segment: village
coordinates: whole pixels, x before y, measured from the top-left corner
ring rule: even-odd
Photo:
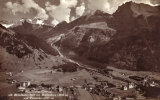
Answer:
[[[69,85],[56,83],[53,84],[44,82],[45,83],[36,83],[29,80],[23,81],[21,79],[21,81],[14,79],[14,76],[12,72],[8,72],[5,74],[9,77],[5,80],[7,80],[8,84],[15,84],[17,89],[17,94],[35,94],[33,97],[29,96],[30,98],[43,96],[44,97],[48,97],[48,99],[61,100],[87,100],[83,97],[87,98],[87,97],[91,99],[92,100],[133,100],[135,99],[140,100],[155,97],[159,98],[160,94],[160,81],[148,76],[142,77],[141,76],[141,75],[137,76],[131,73],[131,75],[128,74],[122,71],[118,71],[113,69],[106,69],[108,70],[103,72],[99,71],[93,71],[81,69],[84,71],[79,71],[83,73],[88,73],[92,79],[93,80],[87,79],[85,79],[85,75],[82,79],[77,77],[79,77],[80,76],[76,76],[68,78],[70,83]],[[53,71],[51,71],[50,74],[53,74]],[[26,73],[22,71],[21,71],[20,73]],[[75,72],[76,75],[79,72]],[[117,74],[119,74],[119,77],[117,77]],[[148,91],[150,92],[152,93],[148,93]],[[83,79],[83,82],[79,82],[82,81]]]

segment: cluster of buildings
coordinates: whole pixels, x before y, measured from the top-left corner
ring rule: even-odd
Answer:
[[[26,89],[27,88],[31,85],[31,82],[30,81],[27,81],[23,82],[17,83],[18,90],[21,92],[24,92]]]
[[[142,81],[143,86],[150,87],[159,87],[159,84],[157,83],[153,80],[148,78],[144,78],[143,83]]]
[[[105,96],[103,97],[114,98],[116,100],[120,100],[124,97],[118,96],[112,92],[108,91],[109,87],[110,88],[120,89],[122,93],[129,90],[133,91],[131,90],[137,91],[138,95],[135,95],[135,98],[134,96],[131,98],[128,97],[128,96],[124,98],[127,99],[125,98],[129,99],[127,98],[132,99],[139,98],[143,99],[146,97],[142,96],[144,95],[142,94],[146,92],[140,89],[142,88],[138,88],[142,85],[145,87],[157,87],[160,85],[153,80],[150,80],[146,78],[144,80],[143,79],[141,84],[138,84],[138,82],[129,82],[125,85],[120,85],[119,87],[114,85],[115,84],[113,84],[106,81],[102,81],[98,83],[100,84],[94,84],[90,83],[83,85],[83,88],[89,92],[93,94],[100,95]]]
[[[125,90],[136,88],[137,85],[135,83],[131,82],[129,82],[128,85],[123,85],[121,88],[121,89],[127,91]]]
[[[109,88],[119,88],[117,87],[113,84],[106,81],[103,81],[99,82],[99,84],[95,84],[89,83],[82,86],[84,87],[81,87],[93,94],[100,95],[107,97],[112,97],[110,98],[114,97],[114,94],[109,92],[108,89]],[[136,86],[134,83],[130,82],[129,81],[128,85],[124,85],[120,86],[120,89],[126,91],[130,89],[134,89]]]
[[[147,78],[143,78],[145,79],[140,80],[140,83],[135,81],[135,83],[133,82],[129,82],[125,85],[119,85],[119,87],[114,85],[115,84],[110,83],[107,81],[99,81],[97,78],[97,82],[93,83],[89,83],[85,82],[84,85],[80,86],[73,86],[67,87],[56,85],[50,85],[40,84],[42,85],[31,84],[31,82],[29,81],[21,82],[19,83],[14,80],[9,80],[10,82],[18,84],[17,85],[17,89],[18,87],[19,92],[34,91],[50,91],[58,93],[66,93],[70,98],[74,97],[78,98],[77,95],[78,91],[77,93],[78,88],[80,88],[84,89],[90,93],[97,95],[100,95],[109,98],[113,98],[115,100],[120,100],[123,98],[121,97],[116,95],[112,92],[108,91],[109,87],[110,88],[120,89],[123,93],[123,91],[127,91],[133,89],[137,91],[142,91],[137,88],[137,87],[141,86],[148,87],[160,87],[159,83],[155,82],[155,80]],[[12,76],[14,75],[10,72],[5,74]],[[76,78],[72,78],[71,81],[77,80]]]

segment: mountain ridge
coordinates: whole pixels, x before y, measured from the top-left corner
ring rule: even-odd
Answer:
[[[131,2],[127,2],[118,8],[118,10],[113,14],[108,14],[101,11],[97,11],[90,15],[85,15],[69,23],[64,22],[60,23],[55,27],[46,26],[46,29],[43,25],[41,26],[35,26],[25,21],[20,28],[16,27],[11,30],[23,35],[18,35],[24,37],[25,39],[25,35],[32,34],[38,38],[48,42],[49,45],[56,45],[59,50],[65,55],[70,58],[77,60],[83,63],[91,64],[94,68],[104,68],[107,66],[113,66],[118,68],[134,70],[143,70],[156,71],[160,71],[160,68],[157,66],[160,66],[160,59],[158,54],[160,50],[160,46],[158,38],[160,37],[160,28],[159,30],[160,22],[160,11],[159,6],[151,6],[144,4],[139,4]],[[26,38],[25,42],[26,41],[30,41],[30,38]],[[31,45],[33,46],[38,45],[38,43]],[[31,37],[31,41],[33,40]]]
[[[72,58],[92,65],[96,68],[104,68],[107,66],[113,66],[119,68],[133,70],[137,70],[144,71],[142,70],[155,71],[160,71],[160,60],[159,56],[160,46],[159,42],[160,34],[159,25],[160,27],[160,11],[159,6],[154,7],[144,4],[137,4],[132,2],[128,2],[119,7],[117,11],[112,15],[107,14],[100,12],[99,14],[88,16],[84,16],[68,24],[75,26],[67,31],[65,36],[61,40],[56,43],[64,54]],[[106,23],[108,28],[107,31],[99,30],[95,30],[90,24],[102,22],[102,21]],[[104,36],[110,28],[116,31],[111,31],[112,36]],[[103,37],[109,38],[105,43],[101,37],[99,40],[100,35],[95,34],[103,34]],[[84,26],[88,26],[91,28],[85,27],[80,27],[82,22]],[[137,15],[135,17],[135,11]]]

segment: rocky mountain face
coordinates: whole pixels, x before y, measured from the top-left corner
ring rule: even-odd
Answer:
[[[6,71],[11,70],[18,71],[28,69],[37,68],[52,67],[56,65],[59,65],[63,63],[62,59],[60,58],[57,51],[55,50],[48,44],[44,41],[32,35],[22,35],[14,32],[8,29],[7,29],[1,25],[0,26],[0,69],[1,71],[5,70]]]
[[[14,24],[11,28],[10,26],[10,29],[17,33],[24,34],[31,34],[39,38],[43,38],[43,37],[45,34],[46,33],[50,31],[50,29],[51,31],[53,27],[48,25],[43,24],[39,24],[35,22],[33,22],[34,20],[32,22],[29,20],[24,20],[22,21],[21,21],[15,25]]]
[[[111,15],[98,11],[93,14],[94,15],[89,15],[83,16],[76,20],[70,23],[66,24],[67,31],[64,31],[65,35],[58,41],[56,43],[64,54],[68,56],[83,62],[83,63],[94,62],[92,65],[99,68],[99,67],[104,68],[107,66],[113,66],[119,68],[133,70],[160,71],[160,27],[160,7],[155,5],[155,7],[144,4],[137,4],[132,2],[128,2],[128,3],[121,5],[115,13]],[[94,63],[98,63],[98,65]]]
[[[102,22],[106,21],[106,20],[111,18],[112,16],[109,14],[105,13],[105,15],[101,10],[100,12],[99,10],[94,13],[95,14],[90,15],[86,15],[79,18],[69,23],[68,23],[64,21],[60,23],[52,29],[49,31],[45,33],[45,36],[41,37],[45,40],[51,37],[58,36],[60,34],[65,34],[74,27],[76,26],[85,25],[83,24],[88,24],[96,22]]]
[[[54,28],[51,26],[43,24],[39,25],[41,24],[34,23],[36,22],[33,20],[32,21],[28,19],[25,20],[23,19],[16,23],[14,23],[16,24],[11,26],[13,27],[10,27],[10,29],[18,33],[29,34],[35,35],[35,36],[44,40],[45,40],[51,37],[58,36],[60,34],[64,34],[68,32],[69,29],[70,31],[73,27],[81,25],[88,24],[96,22],[103,22],[108,20],[106,19],[111,19],[112,17],[112,15],[105,13],[104,13],[101,11],[97,10],[94,14],[90,15],[86,15],[81,17],[77,19],[72,22],[68,23],[64,21],[60,23],[56,26]]]
[[[132,2],[128,2],[119,7],[117,11],[112,15],[105,13],[101,11],[97,11],[90,15],[86,15],[79,18],[69,23],[63,22],[54,27],[46,25],[40,25],[31,23],[27,20],[16,26],[10,28],[11,30],[4,28],[6,27],[1,26],[1,45],[1,54],[5,53],[6,57],[10,58],[12,55],[18,62],[19,58],[24,60],[20,62],[33,62],[30,64],[37,66],[47,66],[46,62],[47,63],[52,66],[54,62],[54,64],[58,64],[62,63],[62,59],[55,55],[61,54],[61,57],[66,56],[78,61],[82,63],[90,65],[96,68],[104,68],[107,66],[113,66],[119,68],[133,70],[159,71],[160,71],[160,27],[160,6],[151,6],[144,4],[137,4]],[[9,62],[6,63],[9,65],[1,64],[2,65],[9,66],[13,65]],[[51,46],[55,47],[58,53],[54,50]],[[16,61],[17,65],[21,66]],[[11,62],[15,64],[15,61]],[[45,42],[47,40],[48,44]],[[30,60],[25,60],[27,58]],[[51,63],[49,62],[54,61]]]
[[[117,25],[116,29],[120,31],[121,32],[125,33],[125,31],[132,31],[141,30],[142,28],[145,29],[152,30],[150,29],[155,30],[158,26],[159,22],[158,20],[160,15],[159,12],[160,14],[159,10],[160,12],[159,6],[157,6],[155,7],[144,4],[138,4],[131,2],[127,2],[129,3],[124,4],[118,8],[118,9],[113,15],[117,24]]]
[[[107,26],[108,25],[104,22],[100,22],[98,23],[94,23],[86,25],[83,25],[77,26],[72,29],[64,36],[63,37],[60,41],[60,43],[65,50],[67,50],[69,47],[69,50],[73,50],[73,52],[76,48],[78,50],[76,50],[79,54],[83,55],[83,53],[87,53],[92,47],[96,47],[96,46],[104,44],[108,42],[115,33],[116,35],[116,30],[113,29]],[[59,43],[58,41],[57,44]]]

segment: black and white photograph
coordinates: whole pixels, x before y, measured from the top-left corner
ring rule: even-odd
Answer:
[[[160,0],[0,0],[0,100],[160,100]]]

